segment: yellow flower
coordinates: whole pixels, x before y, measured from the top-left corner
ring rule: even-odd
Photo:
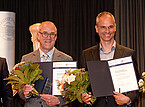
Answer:
[[[142,74],[143,78],[145,76],[145,72],[143,72]]]
[[[144,83],[143,79],[140,79],[138,83],[140,88],[141,87],[145,84]]]

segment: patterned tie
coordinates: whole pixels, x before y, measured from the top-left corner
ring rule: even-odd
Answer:
[[[44,62],[47,62],[48,60],[49,55],[45,54],[43,55],[44,57]]]

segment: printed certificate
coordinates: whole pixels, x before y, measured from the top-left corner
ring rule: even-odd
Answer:
[[[64,76],[65,70],[72,68],[71,69],[73,70],[77,68],[77,62],[53,62],[53,82],[52,91],[52,95],[61,95],[60,90],[58,90],[57,85],[57,80],[61,81],[63,74]]]
[[[121,93],[128,92],[128,91],[137,90],[138,88],[137,80],[136,77],[133,64],[132,59],[131,57],[124,57],[126,58],[115,59],[117,60],[112,60],[108,61],[109,66],[111,75],[113,82],[114,88],[116,92],[119,92],[119,88],[121,92]]]

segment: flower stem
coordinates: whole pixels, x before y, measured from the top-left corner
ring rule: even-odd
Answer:
[[[39,94],[37,90],[34,88],[32,91],[33,96],[35,96]]]

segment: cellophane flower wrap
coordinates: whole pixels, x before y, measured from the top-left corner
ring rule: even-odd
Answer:
[[[141,92],[145,93],[145,72],[142,73],[142,77],[139,81],[138,84],[140,89],[139,92]]]
[[[68,71],[67,69],[61,81],[58,81],[58,88],[63,96],[64,96],[66,101],[67,101],[66,104],[71,102],[77,99],[79,99],[77,100],[81,103],[83,103],[82,98],[81,100],[81,96],[83,93],[87,93],[88,92],[87,88],[88,89],[90,85],[90,82],[88,72],[83,69],[76,69],[72,71],[71,70],[70,68]],[[93,96],[91,96],[91,102],[90,100],[91,104],[97,99]]]
[[[33,83],[34,85],[34,82],[40,79],[43,80],[43,78],[41,74],[42,74],[42,70],[40,69],[39,68],[39,64],[35,64],[31,62],[27,63],[26,62],[23,62],[19,63],[15,65],[10,73],[9,77],[4,80],[8,80],[10,81],[6,84],[12,84],[13,88],[12,89],[14,90],[21,91],[26,84],[32,85]],[[34,96],[39,94],[38,93],[36,89],[34,88],[32,92],[30,93]]]

